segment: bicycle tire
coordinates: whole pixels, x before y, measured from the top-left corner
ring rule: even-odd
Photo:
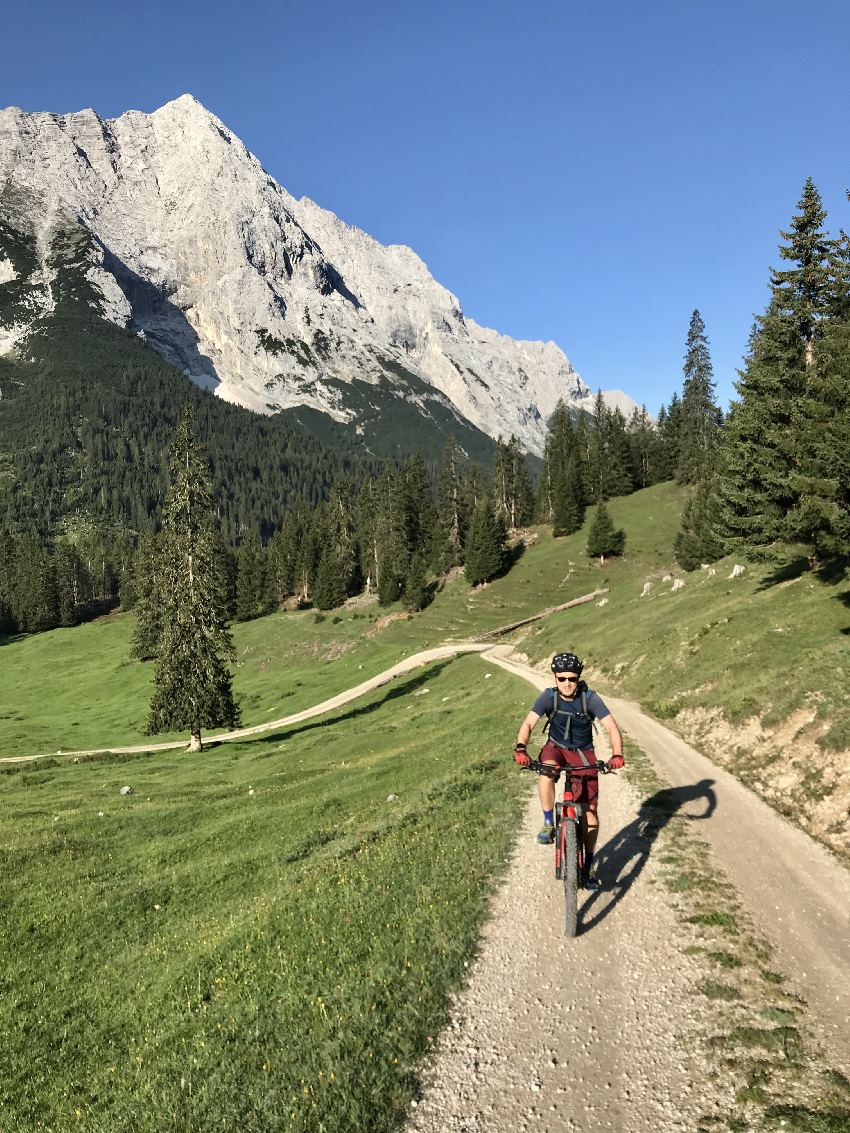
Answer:
[[[561,825],[562,835],[561,871],[564,888],[565,911],[564,916],[565,935],[570,938],[575,937],[577,933],[578,893],[578,856],[577,823],[571,820],[563,820]]]

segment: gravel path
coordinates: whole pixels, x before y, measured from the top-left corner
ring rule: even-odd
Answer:
[[[713,1113],[724,1098],[709,1082],[709,1069],[693,1036],[700,1032],[699,999],[692,990],[697,971],[695,962],[681,954],[681,930],[657,878],[651,854],[635,883],[622,891],[615,878],[603,877],[606,887],[600,894],[581,894],[580,935],[572,941],[563,936],[563,893],[552,872],[553,851],[533,841],[541,820],[535,790],[509,864],[507,879],[496,895],[467,987],[454,1005],[452,1023],[439,1038],[434,1057],[425,1071],[423,1098],[411,1111],[408,1133],[500,1133],[615,1130],[619,1133],[669,1133],[695,1129],[699,1115]],[[638,801],[624,777],[608,776],[601,783],[602,840],[629,825],[638,814]]]
[[[552,851],[533,842],[541,816],[534,791],[502,886],[496,893],[469,981],[454,1005],[452,1024],[441,1034],[423,1076],[423,1095],[411,1111],[406,1133],[553,1133],[613,1130],[623,1133],[668,1133],[695,1129],[700,1116],[724,1112],[733,1100],[704,1055],[707,1020],[693,987],[703,973],[697,960],[682,954],[685,939],[651,853],[635,878],[628,873],[641,848],[617,845],[618,876],[601,875],[603,892],[582,895],[579,936],[571,942],[562,935],[562,892],[552,873]],[[673,786],[690,786],[710,778],[717,805],[699,831],[742,894],[755,921],[776,950],[771,962],[814,1008],[815,1031],[835,1066],[849,1069],[850,1033],[848,1014],[850,955],[850,873],[745,788],[631,703],[605,697],[618,721]],[[623,775],[601,779],[601,849],[621,831],[634,827],[640,803]],[[510,647],[497,646],[484,656],[541,689],[549,680],[511,657]],[[705,795],[681,811],[705,818]]]

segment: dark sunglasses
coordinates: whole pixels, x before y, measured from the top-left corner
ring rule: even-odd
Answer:
[[[574,683],[578,682],[579,678],[578,676],[564,676],[556,675],[556,680],[560,683]]]

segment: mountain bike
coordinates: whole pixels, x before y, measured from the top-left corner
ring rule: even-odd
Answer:
[[[557,781],[563,769],[565,773],[563,795],[555,804],[555,878],[563,882],[565,903],[564,924],[566,937],[576,937],[578,908],[578,889],[583,886],[584,858],[584,845],[581,820],[584,813],[584,805],[580,800],[581,788],[575,789],[573,772],[583,769],[555,766],[533,759],[527,769]],[[603,774],[609,773],[605,763],[599,759],[595,765],[598,773]]]

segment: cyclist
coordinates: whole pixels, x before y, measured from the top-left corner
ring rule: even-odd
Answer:
[[[592,724],[594,719],[599,720],[608,733],[612,754],[606,766],[612,771],[624,767],[622,734],[604,701],[581,680],[583,662],[572,652],[561,652],[554,655],[550,666],[555,678],[555,686],[542,691],[520,726],[513,758],[521,766],[529,766],[531,760],[526,747],[532,731],[543,714],[548,717],[548,739],[540,754],[540,761],[560,768],[569,767],[577,770],[573,777],[578,796],[585,804],[582,823],[585,857],[583,884],[588,888],[600,888],[592,862],[599,829],[597,806],[598,796],[598,776],[593,741]],[[554,840],[555,780],[541,775],[538,784],[539,797],[543,811],[543,828],[537,836],[538,843],[549,844]]]

